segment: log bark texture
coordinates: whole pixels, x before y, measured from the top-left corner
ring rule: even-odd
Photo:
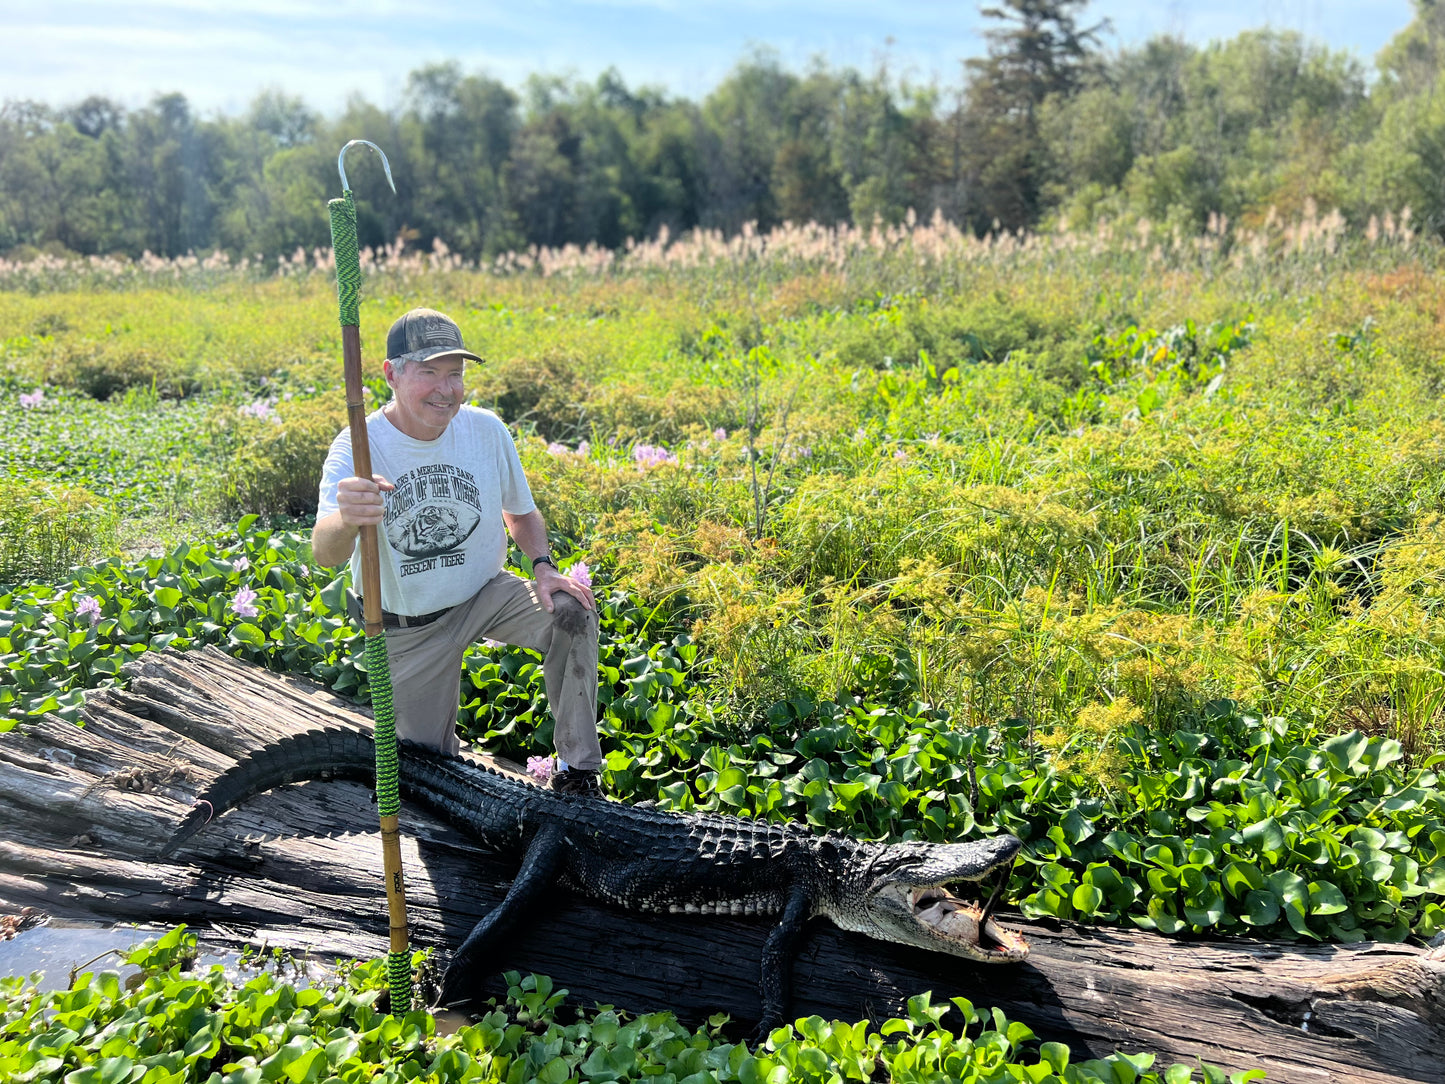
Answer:
[[[0,738],[0,910],[30,906],[67,920],[180,922],[263,936],[271,945],[324,954],[379,956],[386,948],[387,922],[374,806],[366,787],[319,781],[274,791],[220,817],[169,863],[153,858],[201,789],[237,758],[266,741],[322,724],[370,727],[361,711],[303,682],[275,675],[209,649],[191,654],[152,653],[134,667],[130,688],[92,696],[83,728],[49,717]],[[1231,1070],[1263,1068],[1273,1081],[1337,1082],[1445,1081],[1445,950],[1392,945],[1306,946],[1291,943],[1184,941],[1126,929],[1025,921],[1005,915],[1030,937],[1034,953],[1023,966],[985,966],[844,933],[821,921],[811,924],[793,965],[793,1014],[849,1019],[898,1016],[911,995],[927,990],[938,1000],[960,995],[1029,1024],[1042,1039],[1068,1042],[1078,1059],[1119,1050],[1156,1052],[1163,1063],[1204,1061]],[[583,1004],[602,1002],[637,1012],[669,1007],[689,1023],[723,1011],[742,1023],[754,1021],[765,921],[687,916],[640,916],[561,894],[494,967],[549,974]],[[446,952],[502,897],[516,869],[472,848],[461,833],[415,809],[403,808],[403,853],[413,944]],[[479,978],[488,993],[503,989],[493,974]]]

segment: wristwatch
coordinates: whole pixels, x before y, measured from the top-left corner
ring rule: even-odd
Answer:
[[[546,552],[532,559],[532,563],[534,571],[537,565],[542,564],[546,564],[552,566],[554,570],[557,570],[557,565],[550,552]]]

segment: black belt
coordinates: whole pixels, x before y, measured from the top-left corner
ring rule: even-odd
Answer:
[[[419,615],[404,615],[382,610],[382,624],[384,628],[414,628],[431,624],[446,615],[454,607],[447,607],[430,613]],[[362,600],[349,590],[347,596],[347,607],[349,616],[358,623],[364,622]]]

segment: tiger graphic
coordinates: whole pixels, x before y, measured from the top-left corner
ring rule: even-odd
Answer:
[[[386,527],[387,536],[392,548],[410,558],[425,558],[454,550],[463,544],[480,522],[480,513],[463,505],[437,504],[424,504],[408,517],[400,518]]]

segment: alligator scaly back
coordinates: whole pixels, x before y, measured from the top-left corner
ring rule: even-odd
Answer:
[[[761,987],[764,1023],[777,1023],[787,1002],[787,964],[806,920],[823,915],[845,930],[989,963],[1015,963],[1029,954],[1020,934],[1000,927],[990,916],[993,900],[983,907],[954,895],[949,887],[1007,875],[1022,843],[1007,833],[961,843],[881,843],[813,833],[803,826],[712,814],[668,812],[545,790],[466,760],[402,742],[402,795],[463,830],[475,847],[515,858],[520,869],[504,900],[481,920],[454,953],[443,980],[442,1003],[470,1000],[483,965],[505,949],[513,933],[558,886],[638,912],[753,915],[777,921],[764,947]],[[256,751],[214,780],[161,853],[169,856],[216,815],[276,785],[320,778],[372,781],[375,751],[368,733],[332,727],[294,735]]]

